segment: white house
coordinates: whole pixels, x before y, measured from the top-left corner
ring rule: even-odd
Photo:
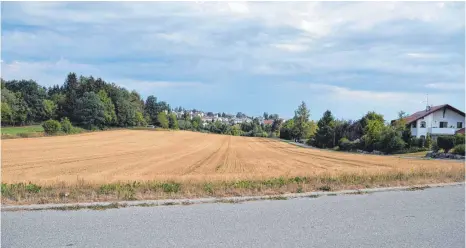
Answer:
[[[412,136],[419,138],[425,138],[428,133],[433,137],[441,135],[453,135],[465,127],[465,113],[447,104],[443,105],[435,106],[427,106],[425,110],[419,111],[405,118],[406,123],[410,126]]]

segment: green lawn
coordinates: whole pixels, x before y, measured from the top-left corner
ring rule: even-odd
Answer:
[[[15,135],[21,133],[27,133],[42,132],[44,131],[41,125],[34,125],[30,126],[14,127],[2,127],[1,130],[1,134],[6,134]]]

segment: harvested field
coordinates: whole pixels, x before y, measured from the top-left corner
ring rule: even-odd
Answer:
[[[302,148],[282,142],[264,138],[239,137],[180,131],[149,131],[119,130],[66,136],[25,139],[2,140],[2,181],[6,183],[28,182],[41,183],[65,182],[74,183],[79,179],[94,183],[106,183],[118,181],[152,180],[201,181],[207,180],[262,179],[274,177],[315,176],[324,173],[332,174],[345,173],[374,173],[397,170],[408,171],[416,169],[423,169],[431,171],[449,169],[463,171],[464,163],[449,161],[410,159],[388,156],[363,155]]]

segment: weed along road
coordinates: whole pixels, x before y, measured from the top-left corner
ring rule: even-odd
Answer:
[[[132,207],[100,211],[94,210],[60,211],[55,210],[35,211],[3,211],[1,232],[2,240],[2,247],[185,247],[388,247],[464,247],[465,237],[465,210],[464,206],[465,196],[464,185],[411,191],[396,191],[357,195],[324,196],[317,198],[300,198],[285,200],[272,200],[237,203],[223,203],[180,206]]]

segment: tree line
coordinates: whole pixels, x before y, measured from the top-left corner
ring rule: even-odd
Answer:
[[[14,80],[6,81],[1,78],[1,109],[2,125],[18,126],[31,124],[42,123],[46,132],[53,133],[63,130],[63,132],[70,132],[70,125],[92,130],[113,127],[131,127],[153,125],[163,128],[178,129],[234,135],[265,137],[278,133],[280,122],[277,114],[269,115],[264,113],[268,119],[274,119],[274,125],[262,125],[256,117],[249,123],[234,124],[219,122],[208,122],[204,124],[200,117],[192,118],[184,108],[180,107],[172,109],[177,112],[183,112],[182,116],[178,118],[166,101],[158,101],[155,96],[151,95],[144,100],[137,91],[129,91],[113,83],[107,82],[100,78],[78,76],[74,73],[69,73],[62,85],[55,85],[48,88],[40,85],[33,80]],[[238,112],[236,118],[247,118],[244,113]],[[206,115],[213,117],[214,113],[210,112]],[[220,117],[226,117],[226,113],[221,113]]]
[[[88,129],[103,129],[107,127],[119,127],[142,126],[152,123],[161,125],[157,118],[160,113],[168,113],[170,106],[164,101],[158,102],[156,97],[150,95],[145,102],[137,91],[129,91],[113,83],[109,83],[99,78],[81,76],[78,78],[75,73],[69,73],[63,85],[55,85],[48,88],[41,86],[32,80],[13,80],[9,81],[1,80],[1,89],[2,125],[23,125],[42,122],[50,119],[59,120],[67,118],[75,125]]]
[[[458,134],[455,136],[443,136],[439,137],[435,140],[429,135],[425,138],[417,138],[412,135],[409,126],[404,119],[408,115],[403,111],[398,112],[398,119],[393,123],[387,124],[382,114],[371,111],[356,121],[350,120],[336,119],[333,115],[330,110],[325,111],[315,127],[313,122],[309,120],[311,113],[303,101],[295,112],[294,118],[286,121],[280,130],[280,137],[285,139],[294,140],[303,140],[309,145],[321,148],[330,148],[343,151],[360,150],[369,152],[378,151],[384,153],[401,153],[423,151],[431,149],[435,151],[442,149],[446,152],[453,148],[454,152],[460,154],[464,155],[464,135]]]
[[[158,101],[156,97],[151,95],[144,100],[137,91],[130,91],[113,83],[107,82],[100,78],[78,76],[74,73],[69,73],[62,85],[55,85],[48,88],[41,86],[32,80],[1,80],[1,118],[2,125],[23,125],[35,123],[44,123],[44,129],[52,133],[61,130],[65,132],[72,132],[74,126],[92,130],[113,127],[129,127],[153,125],[163,128],[178,129],[241,136],[264,137],[277,137],[290,140],[299,140],[316,147],[344,150],[364,150],[370,152],[376,150],[386,153],[390,153],[425,150],[437,146],[429,135],[424,139],[419,139],[411,136],[410,130],[404,121],[405,113],[401,111],[398,120],[391,124],[386,124],[383,115],[373,112],[369,112],[356,121],[350,120],[336,119],[328,109],[317,123],[310,119],[310,110],[303,101],[296,110],[293,118],[285,121],[276,114],[264,113],[263,118],[270,121],[266,124],[253,117],[251,121],[238,124],[218,121],[211,121],[203,122],[199,116],[191,117],[185,109],[181,107],[173,108],[177,112],[183,112],[182,116],[177,116],[166,101]],[[247,118],[244,113],[238,112],[236,118]],[[214,117],[213,112],[208,112],[207,116]],[[222,117],[227,117],[226,113],[216,115]]]

